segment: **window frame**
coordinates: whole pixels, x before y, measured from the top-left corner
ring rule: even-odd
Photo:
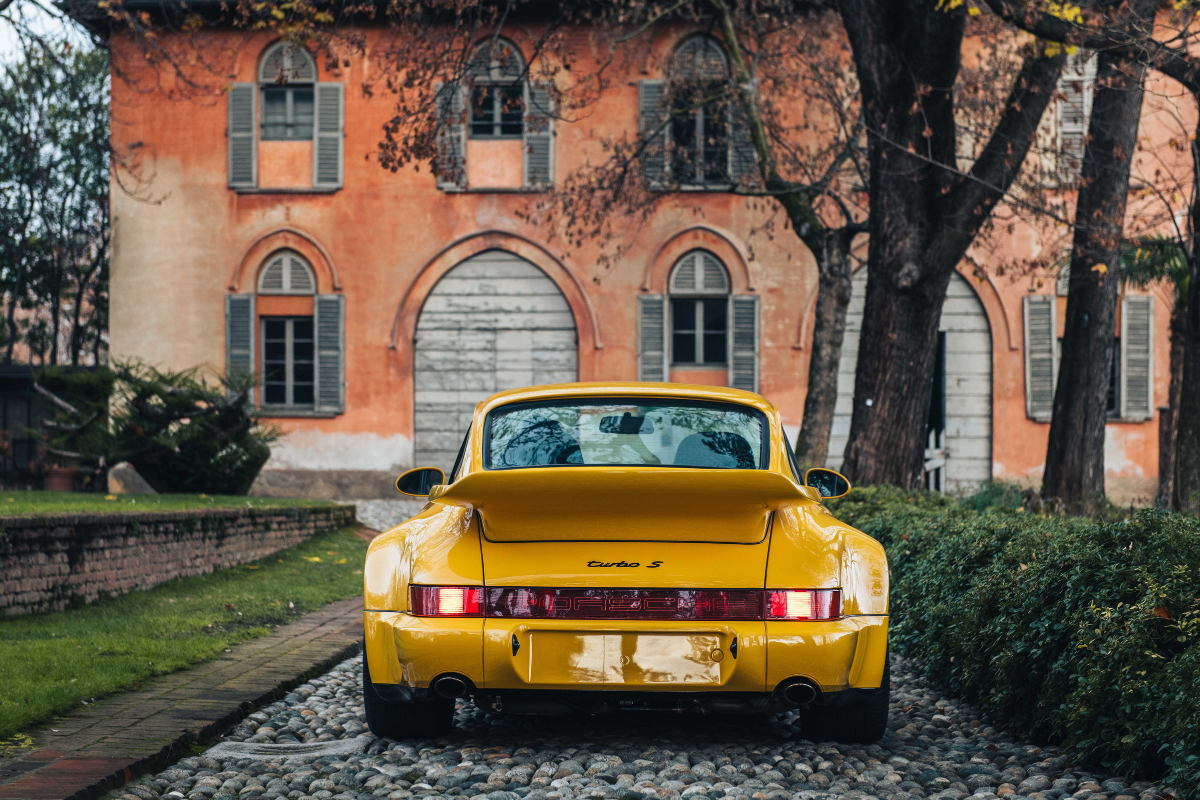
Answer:
[[[728,302],[729,294],[717,296],[689,295],[669,295],[670,315],[670,343],[669,364],[671,369],[693,369],[697,370],[708,369],[729,369],[729,342],[730,332]],[[722,362],[708,362],[704,360],[704,339],[710,333],[714,334],[718,332],[704,327],[704,302],[716,302],[725,304],[724,327],[720,332],[724,337],[725,344]],[[695,329],[679,332],[693,335],[695,339],[695,361],[678,361],[675,356],[676,316],[676,302],[692,302],[695,301]]]
[[[708,161],[706,155],[707,150],[717,150],[717,147],[710,148],[705,145],[705,124],[713,115],[709,110],[718,106],[717,100],[694,108],[671,112],[672,120],[670,131],[672,142],[672,159],[682,150],[675,137],[675,123],[678,118],[689,119],[693,122],[693,142],[689,165],[691,174],[682,180],[676,173],[676,164],[669,164],[671,180],[677,180],[682,189],[709,189],[730,186],[733,182],[730,177],[731,163],[730,109],[727,105],[724,110],[724,138],[721,147],[723,163],[722,176],[718,178],[710,178],[706,176]]]
[[[509,83],[490,80],[478,80],[471,86],[471,117],[468,123],[468,139],[487,141],[504,140],[523,140],[525,136],[527,93],[525,81]],[[500,89],[517,89],[520,94],[520,118],[516,123],[503,121],[504,112]],[[474,95],[479,90],[491,92],[491,122],[476,121],[475,116],[476,107]],[[502,129],[506,125],[518,124],[521,130],[516,133],[504,133]],[[476,125],[490,125],[492,129],[492,133],[476,133]]]
[[[316,125],[316,109],[315,84],[310,83],[296,84],[265,84],[260,87],[260,100],[259,141],[314,141]],[[267,94],[281,92],[285,95],[285,123],[271,123],[272,127],[284,126],[286,132],[285,136],[266,135]],[[308,122],[308,136],[297,135],[293,129],[300,124],[295,121],[295,95],[296,91],[307,91],[310,96],[311,117]]]
[[[771,449],[771,424],[766,414],[753,406],[727,401],[710,401],[658,396],[635,397],[598,395],[579,397],[564,397],[542,400],[504,403],[489,410],[484,419],[481,444],[481,459],[485,471],[508,471],[517,469],[574,468],[597,465],[538,465],[518,467],[492,467],[491,462],[491,428],[494,415],[498,412],[523,408],[535,408],[570,404],[583,405],[619,404],[671,406],[692,408],[735,409],[759,419],[761,434],[759,465],[749,471],[765,471],[770,469]],[[672,465],[639,465],[639,468],[694,469],[721,469],[714,467],[679,467]],[[620,469],[622,465],[608,465]]]
[[[317,358],[317,349],[315,315],[265,315],[259,317],[261,371],[263,376],[261,408],[268,411],[273,410],[303,411],[312,412],[316,410],[316,400],[317,386],[316,380]],[[285,332],[284,345],[285,350],[284,369],[285,403],[269,402],[267,398],[267,324],[280,321],[285,322]],[[297,363],[308,363],[312,369],[312,380],[309,384],[312,392],[312,401],[308,403],[295,403],[295,367]],[[306,362],[297,362],[295,355],[296,338],[294,331],[296,321],[307,321],[312,327],[312,333],[309,341],[312,346],[312,357]],[[270,342],[279,342],[277,338]],[[270,363],[279,363],[273,359]]]

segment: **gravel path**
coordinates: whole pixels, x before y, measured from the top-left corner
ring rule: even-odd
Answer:
[[[1088,800],[1152,800],[1170,792],[1143,782],[1127,783],[1068,763],[1057,748],[1026,745],[991,727],[969,708],[926,690],[906,659],[894,660],[890,733],[877,746],[813,743],[804,739],[794,712],[766,718],[717,718],[634,712],[606,717],[524,718],[483,713],[468,702],[458,708],[456,729],[447,737],[427,742],[380,740],[364,729],[360,656],[299,688],[285,699],[255,713],[204,755],[182,759],[175,767],[116,790],[109,797],[125,800],[252,800],[259,798],[359,800],[445,797],[461,800],[647,800],[708,799],[785,800],[940,798],[951,800],[1027,797],[1050,800],[1068,797]]]
[[[422,500],[415,500],[397,499],[395,500],[356,500],[342,501],[342,504],[356,505],[356,520],[370,529],[381,532],[385,531],[417,514],[426,502]]]

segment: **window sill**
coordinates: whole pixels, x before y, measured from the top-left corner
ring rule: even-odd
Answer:
[[[715,193],[727,193],[735,189],[738,184],[730,183],[724,183],[720,184],[702,185],[686,184],[671,187],[662,185],[651,185],[651,190],[664,193],[673,192],[700,193],[706,192]]]
[[[230,187],[238,194],[245,194],[249,195],[260,194],[309,195],[319,195],[332,194],[340,191],[342,187],[285,188],[236,187]]]
[[[309,418],[330,419],[338,416],[340,412],[318,411],[311,408],[264,405],[260,405],[257,410],[261,416],[271,418]]]
[[[671,363],[669,369],[677,371],[708,371],[727,370],[729,365],[725,363],[715,364],[703,364],[689,363],[677,364]]]
[[[465,188],[442,188],[441,191],[447,194],[524,194],[543,193],[551,190],[551,185],[532,187],[483,187],[475,188],[471,187]]]

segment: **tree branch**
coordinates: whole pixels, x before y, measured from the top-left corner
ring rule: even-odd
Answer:
[[[81,415],[81,412],[72,405],[58,397],[58,396],[47,390],[35,381],[33,385],[34,390],[49,400],[61,409],[77,416]]]
[[[1181,83],[1193,94],[1200,94],[1200,60],[1183,49],[1172,47],[1153,38],[1150,31],[1130,30],[1119,26],[1099,28],[1064,19],[1028,6],[1019,7],[1010,0],[984,0],[992,11],[1002,19],[1018,28],[1045,40],[1097,50],[1115,51],[1146,64]]]
[[[1065,52],[1047,56],[1045,46],[1037,44],[1038,52],[1026,57],[1005,104],[1001,117],[981,154],[975,161],[965,178],[959,180],[947,196],[948,223],[944,226],[942,235],[960,240],[948,245],[955,248],[963,247],[973,239],[975,233],[1017,177],[1034,140],[1042,116],[1054,94],[1058,78],[1066,62]]]

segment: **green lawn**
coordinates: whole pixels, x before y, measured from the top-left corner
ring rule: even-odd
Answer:
[[[362,568],[368,543],[346,528],[245,566],[227,569],[208,575],[168,582],[149,590],[135,592],[69,611],[0,619],[0,742],[33,723],[78,707],[107,693],[138,686],[141,680],[215,658],[233,643],[268,634],[275,627],[333,601],[361,594]]]
[[[235,496],[219,496],[179,494],[143,495],[104,495],[95,493],[33,491],[0,492],[0,516],[17,516],[48,513],[99,513],[160,512],[190,510],[201,508],[286,507],[332,505],[331,501],[302,499]]]

